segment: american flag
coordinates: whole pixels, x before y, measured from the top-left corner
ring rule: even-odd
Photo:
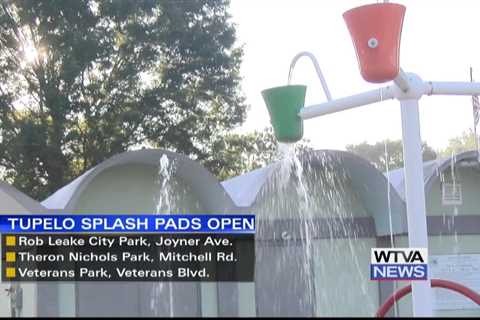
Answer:
[[[472,97],[473,115],[474,119],[474,123],[475,129],[478,124],[480,116],[480,104],[479,100],[478,95],[473,95]]]

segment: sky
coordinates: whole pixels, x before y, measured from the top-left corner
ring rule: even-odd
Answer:
[[[376,2],[353,0],[232,0],[230,12],[237,27],[238,44],[244,46],[244,59],[241,67],[242,87],[250,107],[246,123],[241,127],[242,132],[261,130],[270,125],[268,114],[260,93],[264,89],[287,84],[290,61],[300,51],[310,51],[316,56],[334,99],[370,90],[384,85],[367,83],[361,78],[352,42],[342,16],[343,12],[355,7]],[[407,7],[403,28],[400,53],[400,66],[407,72],[414,72],[424,80],[439,81],[469,81],[469,67],[473,66],[474,78],[480,80],[480,0],[424,0],[408,1],[395,1]],[[345,149],[346,145],[364,142],[373,143],[387,139],[401,139],[400,107],[398,101],[392,100],[305,121],[305,137],[315,149]],[[437,150],[447,147],[449,139],[473,127],[471,97],[425,96],[420,100],[421,139]],[[297,62],[292,83],[307,85],[306,106],[326,101],[321,85],[308,58],[302,58]]]

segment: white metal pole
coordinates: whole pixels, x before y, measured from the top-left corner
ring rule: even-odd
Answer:
[[[409,92],[414,89],[421,95],[465,95],[480,94],[480,83],[476,82],[431,82],[433,81],[418,83],[414,86],[407,80],[407,76],[403,73],[396,79],[395,83],[399,89],[396,89],[395,86],[387,86],[346,97],[340,98],[319,104],[304,107],[300,110],[299,115],[304,120],[324,115],[338,112],[394,98],[402,100],[407,99],[412,96]]]
[[[420,132],[419,110],[417,98],[408,100],[401,100],[401,109],[404,165],[408,228],[409,247],[414,248],[428,248],[428,241],[425,199],[423,167],[422,152],[422,144]],[[432,317],[432,301],[430,283],[430,276],[427,281],[412,281],[412,292],[413,314],[416,317]]]
[[[380,88],[358,94],[329,101],[321,104],[305,107],[301,109],[298,115],[304,120],[324,115],[358,107],[394,98],[394,90],[392,86],[388,86]]]
[[[480,94],[480,82],[439,82],[429,81],[424,83],[424,94],[431,95],[467,95]]]

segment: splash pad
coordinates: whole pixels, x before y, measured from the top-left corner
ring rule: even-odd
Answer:
[[[480,83],[466,82],[425,81],[415,73],[406,73],[400,67],[400,42],[405,6],[385,2],[354,8],[343,14],[354,44],[361,75],[368,82],[375,83],[394,82],[389,85],[374,90],[336,99],[332,99],[324,78],[315,58],[311,53],[303,52],[293,58],[289,75],[289,86],[266,89],[263,95],[269,111],[276,138],[281,142],[295,142],[301,140],[303,133],[303,121],[309,119],[391,99],[399,100],[401,109],[402,133],[408,229],[408,240],[410,248],[428,248],[428,240],[421,138],[420,134],[419,101],[424,95],[473,95],[480,94]],[[304,96],[296,101],[290,97],[289,92],[295,90],[290,84],[291,72],[295,63],[302,56],[309,56],[313,62],[328,101],[324,103],[303,107]],[[411,286],[413,310],[413,316],[433,316],[430,279],[423,281],[414,281]],[[273,93],[278,99],[269,97]],[[300,110],[296,114],[292,110]]]

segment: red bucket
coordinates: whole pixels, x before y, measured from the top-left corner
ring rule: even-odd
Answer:
[[[386,82],[394,79],[398,74],[400,69],[399,65],[400,43],[403,21],[406,9],[403,5],[391,3],[379,3],[358,7],[350,10],[344,13],[343,16],[353,41],[362,77],[368,82],[379,83]]]

